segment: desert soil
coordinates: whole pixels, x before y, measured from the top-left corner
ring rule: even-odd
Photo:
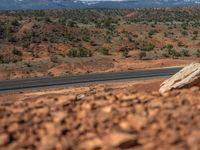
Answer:
[[[199,144],[200,140],[200,116],[200,91],[198,87],[171,92],[162,96],[157,92],[159,85],[164,79],[157,80],[141,81],[134,82],[128,81],[117,83],[111,83],[96,85],[91,85],[83,87],[77,87],[62,89],[58,89],[16,93],[2,93],[0,96],[0,149],[8,150],[25,149],[40,149],[44,150],[53,149],[72,149],[76,150],[83,149],[87,150],[92,149],[103,149],[107,150],[118,149],[135,149],[139,150],[172,149],[186,149],[184,150],[192,149],[196,150],[200,148]]]

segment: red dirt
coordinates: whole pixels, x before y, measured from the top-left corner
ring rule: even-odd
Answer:
[[[154,85],[156,90],[161,80],[143,81],[135,83],[128,82],[128,84],[119,83],[112,86],[111,84],[83,87],[71,88],[60,90],[55,90],[43,92],[38,92],[15,94],[1,94],[0,99],[0,149],[8,150],[15,149],[75,149],[79,150],[100,149],[110,150],[119,149],[133,149],[150,150],[161,149],[165,150],[172,149],[199,149],[200,134],[199,131],[200,126],[199,121],[200,91],[198,87],[178,91],[174,91],[166,95],[162,96],[156,92],[151,91],[147,92],[138,90],[141,88]],[[81,98],[77,99],[78,94]],[[80,96],[81,93],[85,95]]]

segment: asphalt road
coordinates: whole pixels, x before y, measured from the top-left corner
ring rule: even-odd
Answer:
[[[85,84],[90,83],[94,83],[110,81],[125,80],[129,79],[134,80],[138,80],[152,78],[157,78],[170,76],[174,74],[179,71],[182,67],[177,67],[175,68],[170,68],[141,70],[137,71],[120,72],[110,73],[87,74],[83,75],[75,75],[71,76],[55,77],[35,78],[26,79],[20,80],[10,80],[0,81],[0,91],[6,91],[21,90],[33,88],[47,88],[57,86],[68,86]]]

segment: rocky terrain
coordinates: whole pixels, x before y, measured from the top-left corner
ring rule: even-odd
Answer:
[[[158,149],[167,150],[172,149],[195,150],[200,149],[199,145],[200,139],[200,91],[199,87],[193,87],[189,89],[176,90],[166,94],[161,95],[157,92],[160,84],[164,79],[156,81],[138,81],[138,83],[126,82],[117,83],[120,85],[112,83],[104,85],[92,85],[84,87],[77,87],[58,90],[34,92],[24,92],[13,94],[7,94],[5,93],[0,95],[0,149],[8,150],[25,149],[42,149],[46,150],[51,149],[88,150],[93,149],[118,150],[126,149],[153,150]],[[150,89],[145,89],[147,87]]]

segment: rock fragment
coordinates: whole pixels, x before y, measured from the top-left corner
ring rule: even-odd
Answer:
[[[10,136],[8,134],[2,133],[4,134],[0,134],[0,146],[4,146],[8,144],[10,141]]]
[[[186,87],[191,87],[195,85],[200,85],[200,63],[194,63],[185,67],[180,71],[167,80],[162,83],[159,91],[162,95],[163,94],[174,89],[178,89]]]
[[[76,100],[80,100],[84,98],[85,96],[85,94],[80,94],[76,96]]]
[[[80,149],[87,150],[93,150],[100,149],[101,148],[103,143],[102,142],[99,138],[93,138],[95,139],[91,139],[84,142],[80,144]]]
[[[121,132],[114,132],[112,133],[111,133],[105,137],[104,141],[105,139],[105,141],[109,146],[121,148],[123,149],[124,148],[128,148],[133,147],[138,145],[138,143],[135,135],[130,134]]]

